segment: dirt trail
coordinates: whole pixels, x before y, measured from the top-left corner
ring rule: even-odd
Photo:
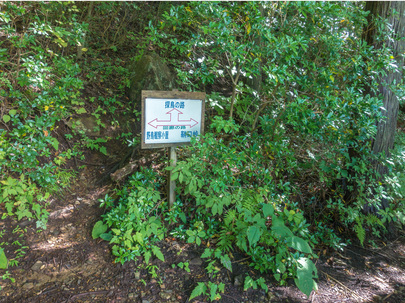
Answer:
[[[152,277],[145,267],[140,266],[141,262],[129,262],[123,265],[113,263],[109,245],[100,239],[92,240],[91,233],[94,223],[99,220],[103,210],[99,208],[99,200],[113,185],[96,186],[100,176],[100,167],[90,166],[81,172],[71,190],[51,201],[48,230],[37,234],[34,228],[27,228],[25,244],[29,247],[26,255],[17,267],[8,268],[16,282],[12,283],[1,281],[0,302],[39,302],[66,302],[187,302],[190,294],[197,282],[207,280],[204,263],[199,257],[200,249],[187,244],[166,239],[162,244],[166,262],[154,261],[159,277]],[[226,291],[219,302],[399,302],[405,302],[405,235],[401,231],[401,237],[380,249],[366,249],[351,245],[342,252],[322,257],[317,262],[319,274],[319,290],[308,299],[292,285],[285,287],[276,287],[268,280],[270,292],[266,294],[261,290],[250,290],[244,293],[239,279],[247,272],[253,277],[255,273],[235,254],[234,270],[232,274],[223,269],[217,278],[226,284]],[[8,241],[13,241],[11,231],[15,227],[11,221],[7,221],[1,226],[7,230]],[[189,261],[190,273],[171,265]],[[25,222],[19,224],[24,227],[34,227],[33,223]],[[208,299],[201,298],[193,302],[208,302]]]

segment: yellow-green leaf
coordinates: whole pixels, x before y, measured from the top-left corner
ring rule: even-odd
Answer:
[[[1,247],[0,250],[0,269],[7,269],[8,267],[8,261],[3,249]]]
[[[8,115],[4,115],[3,117],[3,121],[6,123],[10,121],[11,117]]]

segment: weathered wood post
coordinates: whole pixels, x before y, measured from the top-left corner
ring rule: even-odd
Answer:
[[[176,90],[170,91],[152,91],[142,90],[141,94],[142,104],[142,131],[141,148],[164,148],[169,147],[169,159],[172,166],[175,166],[177,161],[176,148],[182,145],[190,144],[191,137],[203,134],[204,126],[205,93],[201,92],[181,92]],[[173,205],[176,197],[176,181],[173,180],[173,172],[170,170],[168,181],[168,200],[170,209]]]
[[[173,172],[174,171],[170,170],[169,175],[168,198],[169,202],[169,206],[171,209],[174,204],[176,197],[176,182],[177,181],[173,180]],[[171,146],[170,149],[169,153],[170,155],[169,159],[171,164],[171,166],[175,167],[176,165],[177,159],[176,150],[176,146]]]

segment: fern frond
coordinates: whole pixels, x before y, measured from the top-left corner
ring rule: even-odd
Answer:
[[[224,222],[226,226],[227,226],[231,225],[234,221],[236,217],[236,210],[234,209],[232,209],[228,211],[224,218]]]
[[[261,196],[259,196],[250,191],[248,191],[243,195],[242,206],[243,208],[247,210],[249,210],[253,212],[256,211],[259,204],[262,200]]]
[[[358,238],[359,239],[362,246],[364,242],[366,234],[365,230],[362,225],[360,221],[360,219],[356,218],[356,222],[358,223],[354,226],[354,229]]]
[[[368,214],[366,218],[366,221],[369,226],[371,226],[377,224],[379,225],[385,229],[385,227],[381,220],[375,215],[373,214]]]
[[[233,244],[235,240],[235,238],[232,227],[228,226],[228,229],[225,225],[224,228],[220,231],[219,236],[218,247],[224,252],[228,252],[232,250],[233,248]]]

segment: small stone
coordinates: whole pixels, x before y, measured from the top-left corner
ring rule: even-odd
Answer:
[[[136,280],[139,280],[140,278],[140,272],[138,271],[134,273],[134,276]]]
[[[243,275],[237,275],[239,276],[235,276],[234,285],[235,286],[237,287],[243,285]]]
[[[60,232],[56,227],[54,230],[53,228],[50,232],[52,235],[57,236],[61,233]]]
[[[24,289],[29,290],[27,289],[32,289],[34,286],[34,284],[32,283],[26,283],[21,287]]]
[[[167,300],[170,299],[173,291],[171,290],[166,290],[162,292],[161,291],[160,295],[162,298]]]
[[[197,257],[193,259],[192,259],[189,264],[191,265],[200,266],[204,263],[203,262],[201,258]]]
[[[34,271],[39,271],[43,265],[44,265],[42,261],[38,261],[30,268]]]

